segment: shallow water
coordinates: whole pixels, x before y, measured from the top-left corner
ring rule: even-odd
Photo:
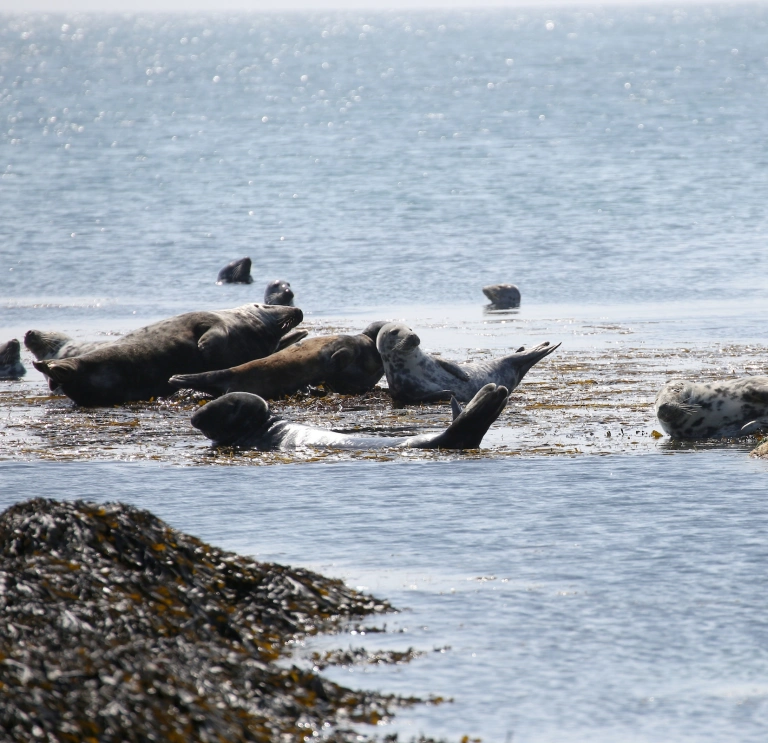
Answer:
[[[124,500],[151,509],[175,526],[229,549],[321,570],[378,593],[408,611],[386,620],[388,632],[343,637],[342,644],[428,651],[408,665],[327,670],[343,682],[411,694],[451,697],[452,703],[400,711],[390,731],[507,741],[763,741],[768,683],[763,595],[766,463],[747,458],[755,439],[680,446],[656,436],[652,399],[671,376],[711,379],[768,372],[765,319],[768,302],[765,195],[768,59],[765,55],[766,7],[526,11],[497,13],[208,17],[8,16],[0,18],[0,142],[0,342],[33,328],[62,330],[82,340],[112,337],[172,314],[259,301],[268,278],[290,279],[312,332],[358,331],[375,319],[403,320],[417,331],[425,348],[454,360],[476,359],[548,340],[563,346],[530,371],[478,452],[214,454],[187,420],[197,401],[184,397],[93,411],[50,396],[25,350],[26,378],[0,384],[0,507],[36,495]],[[393,410],[383,390],[361,399],[332,396],[275,402],[285,416],[347,431],[360,426],[406,433],[444,427],[451,416],[446,405]],[[514,281],[523,293],[519,311],[488,312],[480,287]],[[242,254],[254,258],[254,285],[215,286],[218,269]],[[340,643],[332,637],[299,650],[299,656]]]

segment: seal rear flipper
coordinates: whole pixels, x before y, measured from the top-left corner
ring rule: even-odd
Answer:
[[[466,382],[470,380],[470,375],[454,362],[437,357],[433,357],[433,360],[444,370],[460,380]]]
[[[407,445],[416,448],[474,449],[479,447],[485,434],[489,428],[496,420],[506,405],[508,398],[507,388],[490,383],[481,388],[445,431],[437,436],[417,437]]]
[[[308,335],[308,331],[303,329],[297,329],[288,333],[281,338],[278,344],[277,351],[282,350],[304,339]]]
[[[226,393],[231,385],[233,374],[229,369],[195,374],[175,375],[168,380],[169,385],[175,389],[191,389],[213,395],[217,397]]]

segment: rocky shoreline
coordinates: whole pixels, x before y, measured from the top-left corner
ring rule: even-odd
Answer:
[[[361,739],[350,723],[376,723],[388,717],[395,707],[420,701],[348,689],[284,661],[292,642],[314,633],[340,630],[351,621],[394,610],[391,605],[310,571],[259,562],[221,550],[172,528],[152,514],[121,503],[61,502],[41,498],[16,504],[0,514],[0,678],[0,726],[11,741],[228,741],[301,741],[314,736],[341,742]]]

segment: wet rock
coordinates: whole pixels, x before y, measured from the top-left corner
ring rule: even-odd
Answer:
[[[359,732],[342,727],[353,722],[377,722],[391,714],[391,707],[415,701],[346,689],[309,671],[277,662],[297,638],[318,632],[338,630],[348,620],[392,610],[391,605],[310,571],[259,562],[220,550],[168,526],[150,513],[120,503],[102,504],[35,499],[12,506],[0,515],[0,724],[8,741],[219,741],[302,741],[329,723],[333,741],[355,740]]]
[[[758,446],[751,452],[751,456],[755,457],[764,458],[768,459],[768,440],[762,443]]]

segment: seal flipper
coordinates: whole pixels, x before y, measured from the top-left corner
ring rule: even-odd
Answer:
[[[233,374],[230,369],[225,369],[217,371],[183,375],[174,375],[168,381],[169,385],[175,389],[191,389],[209,394],[217,397],[226,393],[231,385]]]
[[[458,379],[465,382],[470,381],[470,375],[454,362],[437,357],[433,357],[433,360],[443,369]]]
[[[33,361],[33,366],[49,378],[58,385],[62,385],[73,378],[76,373],[76,369],[72,359],[65,359],[63,360],[39,361]]]
[[[355,355],[349,348],[342,348],[331,354],[330,365],[334,373],[335,372],[339,372],[346,368],[354,361]]]
[[[463,409],[461,405],[458,401],[455,396],[451,396],[451,400],[452,418],[454,421],[458,418],[461,413]]]
[[[498,417],[506,405],[508,398],[508,392],[506,387],[489,383],[480,389],[477,393],[443,433],[437,436],[420,436],[410,441],[407,446],[418,448],[473,449],[478,448],[487,430]]]
[[[281,338],[278,344],[277,351],[279,351],[304,339],[308,335],[308,331],[304,329],[296,329],[288,333]]]

